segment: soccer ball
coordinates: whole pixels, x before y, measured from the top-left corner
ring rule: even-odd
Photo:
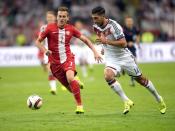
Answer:
[[[32,95],[28,97],[27,102],[27,106],[31,109],[33,110],[40,109],[42,105],[42,98],[40,96],[36,95]]]

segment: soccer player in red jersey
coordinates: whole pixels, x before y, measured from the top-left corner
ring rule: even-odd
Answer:
[[[50,67],[53,74],[71,93],[73,93],[77,106],[76,113],[79,114],[84,113],[80,92],[80,86],[78,82],[75,78],[76,73],[74,56],[70,49],[70,41],[72,37],[75,37],[80,39],[81,40],[93,51],[95,59],[96,59],[99,63],[102,59],[100,55],[96,50],[90,40],[79,32],[75,27],[67,23],[69,19],[68,7],[61,7],[58,9],[57,18],[57,23],[49,24],[48,24],[46,28],[40,35],[36,41],[36,46],[40,49],[44,51],[46,55],[48,55],[50,63]],[[48,41],[48,50],[40,43],[47,37]]]
[[[45,53],[41,50],[39,50],[39,52],[38,56],[42,66],[44,70],[44,71],[48,72],[48,78],[50,87],[50,91],[52,94],[56,94],[56,79],[53,75],[50,69],[50,64],[48,60],[48,56],[44,54]],[[56,16],[54,12],[52,11],[47,11],[46,14],[46,18],[47,24],[41,26],[40,29],[40,33],[41,33],[46,29],[47,25],[48,24],[57,22],[56,21]],[[43,45],[44,45],[47,50],[48,48],[48,42],[47,38],[43,41]]]

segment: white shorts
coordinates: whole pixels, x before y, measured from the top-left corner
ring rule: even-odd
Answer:
[[[106,68],[110,68],[115,74],[116,76],[120,76],[121,72],[124,71],[130,76],[137,77],[141,75],[142,74],[138,66],[135,62],[134,58],[132,56],[130,57],[125,58],[127,59],[118,60],[114,59],[109,61],[106,61]]]

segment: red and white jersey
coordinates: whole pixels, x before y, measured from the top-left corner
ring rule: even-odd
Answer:
[[[44,32],[47,26],[48,25],[44,25],[40,27],[40,31],[39,35],[43,32]],[[47,38],[45,38],[43,44],[46,49],[48,49],[48,42]]]
[[[72,53],[70,47],[70,41],[73,36],[78,38],[82,35],[81,34],[74,26],[67,24],[65,25],[63,29],[60,29],[57,24],[58,23],[51,23],[53,24],[48,24],[45,30],[40,34],[39,41],[41,41],[45,39],[47,36],[48,42],[48,49],[53,52],[52,53],[49,57],[49,61],[52,63],[62,64],[63,63],[68,59],[71,59],[72,55]]]

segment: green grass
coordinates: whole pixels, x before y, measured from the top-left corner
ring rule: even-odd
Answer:
[[[154,99],[146,89],[137,84],[135,88],[129,87],[129,77],[125,75],[118,79],[126,93],[136,104],[129,114],[125,115],[122,114],[123,108],[123,104],[120,99],[106,84],[103,77],[103,65],[95,65],[93,75],[95,78],[94,82],[87,78],[83,80],[86,86],[82,91],[82,95],[84,106],[86,111],[84,115],[78,115],[74,114],[75,104],[73,97],[70,93],[62,91],[59,83],[58,88],[58,93],[55,97],[49,93],[49,90],[47,78],[47,74],[43,72],[41,68],[39,67],[0,68],[0,130],[5,131],[53,131],[63,131],[67,130],[82,131],[90,130],[95,131],[100,131],[104,130],[108,131],[112,130],[129,131],[142,131],[146,130],[153,131],[171,131],[175,130],[175,63],[164,63],[160,64],[141,64],[140,67],[143,73],[152,80],[157,89],[164,98],[168,107],[166,115],[161,115],[158,110],[157,105]],[[43,107],[38,110],[30,110],[26,105],[26,98],[33,94],[39,94],[43,99]]]

